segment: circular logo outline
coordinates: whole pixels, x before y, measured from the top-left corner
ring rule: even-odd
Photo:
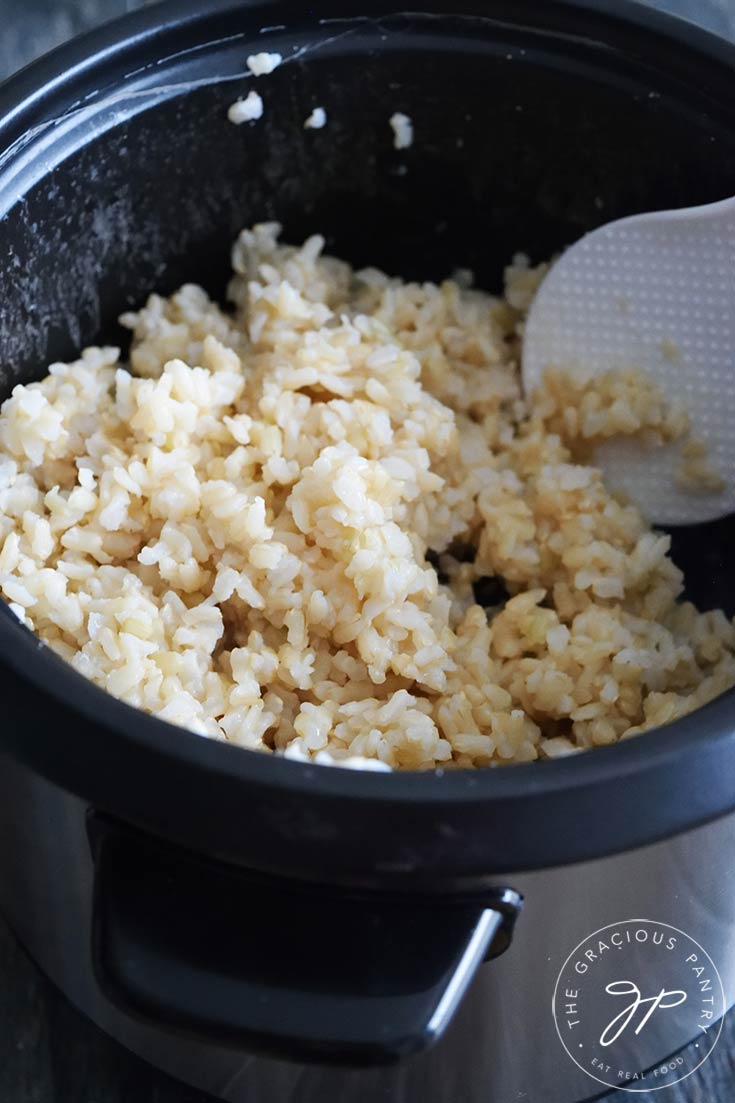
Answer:
[[[636,1093],[660,1091],[673,1086],[686,1080],[708,1060],[719,1041],[728,1007],[725,991],[721,976],[711,956],[700,943],[685,931],[671,924],[642,918],[631,918],[608,924],[592,932],[579,941],[567,956],[558,973],[552,996],[552,1013],[557,1034],[562,1047],[574,1064],[589,1077],[606,1088]],[[721,1000],[722,1013],[718,1019],[716,1032],[711,1046],[705,1055],[694,1067],[678,1078],[656,1086],[647,1086],[635,1087],[603,1080],[581,1064],[567,1046],[557,1019],[557,993],[564,973],[570,961],[579,950],[590,940],[612,928],[637,923],[663,927],[684,937],[702,953],[711,966],[718,983]],[[691,1041],[664,1056],[661,1060],[665,1061],[676,1055],[693,1043]],[[656,1067],[655,1063],[642,1071]]]

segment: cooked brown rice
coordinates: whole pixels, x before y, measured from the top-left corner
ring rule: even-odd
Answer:
[[[679,600],[682,575],[668,557],[669,539],[606,489],[588,457],[595,443],[613,433],[680,434],[685,423],[640,376],[619,374],[583,386],[556,372],[528,407],[520,392],[518,364],[523,317],[540,276],[519,259],[508,271],[506,298],[497,300],[457,282],[410,284],[324,256],[320,236],[298,249],[278,244],[276,224],[243,232],[234,248],[233,313],[225,312],[194,284],[122,318],[133,334],[129,371],[114,348],[90,348],[73,364],[54,364],[41,382],[15,388],[0,415],[0,588],[18,617],[83,674],[128,703],[212,738],[296,758],[376,767],[484,766],[558,756],[615,741],[683,715],[735,684],[735,629],[722,612],[701,613]]]

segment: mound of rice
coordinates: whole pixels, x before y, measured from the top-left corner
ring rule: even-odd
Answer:
[[[53,364],[42,382],[15,388],[0,415],[0,588],[16,615],[80,672],[130,704],[208,737],[300,759],[377,768],[476,767],[554,757],[605,744],[680,717],[735,684],[735,629],[722,612],[702,613],[680,601],[682,576],[667,555],[670,541],[608,492],[588,457],[594,443],[614,433],[680,434],[684,423],[640,377],[622,374],[582,385],[554,372],[529,406],[521,396],[518,365],[523,318],[541,274],[519,260],[508,270],[506,298],[496,299],[451,280],[438,285],[407,283],[324,256],[320,236],[298,249],[279,244],[276,224],[243,232],[233,250],[232,313],[225,312],[192,284],[121,319],[133,334],[129,369],[114,348],[89,348],[75,364]]]

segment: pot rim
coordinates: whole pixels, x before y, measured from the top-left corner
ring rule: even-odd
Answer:
[[[566,758],[493,769],[387,773],[324,767],[233,747],[174,726],[119,701],[77,673],[10,616],[0,616],[0,656],[26,691],[44,694],[63,715],[73,698],[73,713],[99,731],[100,740],[113,740],[120,755],[132,748],[163,763],[175,761],[196,774],[203,789],[224,782],[302,797],[346,800],[366,805],[408,805],[439,809],[494,805],[507,816],[510,805],[529,800],[582,801],[589,808],[614,786],[634,786],[637,800],[657,791],[653,778],[686,777],[694,797],[685,806],[680,785],[666,805],[666,829],[659,829],[650,815],[642,816],[634,831],[611,842],[599,829],[555,858],[570,861],[654,840],[722,815],[735,808],[735,787],[726,783],[735,773],[735,689],[680,720],[623,742]],[[52,51],[0,85],[0,150],[36,124],[56,91],[89,74],[110,69],[115,60],[135,54],[169,36],[239,12],[256,26],[260,11],[264,22],[290,6],[278,0],[245,4],[237,0],[168,0],[123,16]],[[538,10],[582,12],[623,26],[640,28],[677,43],[704,63],[717,61],[735,72],[735,46],[697,27],[631,0],[543,0]],[[63,763],[51,737],[44,749],[6,730],[0,739],[13,753],[53,780],[115,812],[125,813],[125,800],[116,800],[109,783],[98,796],[98,786],[76,777],[79,762]]]

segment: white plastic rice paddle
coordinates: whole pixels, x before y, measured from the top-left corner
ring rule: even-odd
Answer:
[[[690,439],[705,445],[707,466],[724,481],[720,492],[680,489],[675,474],[682,461],[683,442],[657,446],[632,439],[611,440],[598,448],[595,458],[611,488],[624,492],[654,524],[672,525],[707,521],[735,512],[735,198],[707,206],[646,214],[620,220],[591,232],[564,253],[541,284],[527,321],[522,370],[526,394],[532,393],[548,367],[556,367],[588,378],[613,369],[639,368],[658,384],[667,398],[683,404],[691,419]]]

